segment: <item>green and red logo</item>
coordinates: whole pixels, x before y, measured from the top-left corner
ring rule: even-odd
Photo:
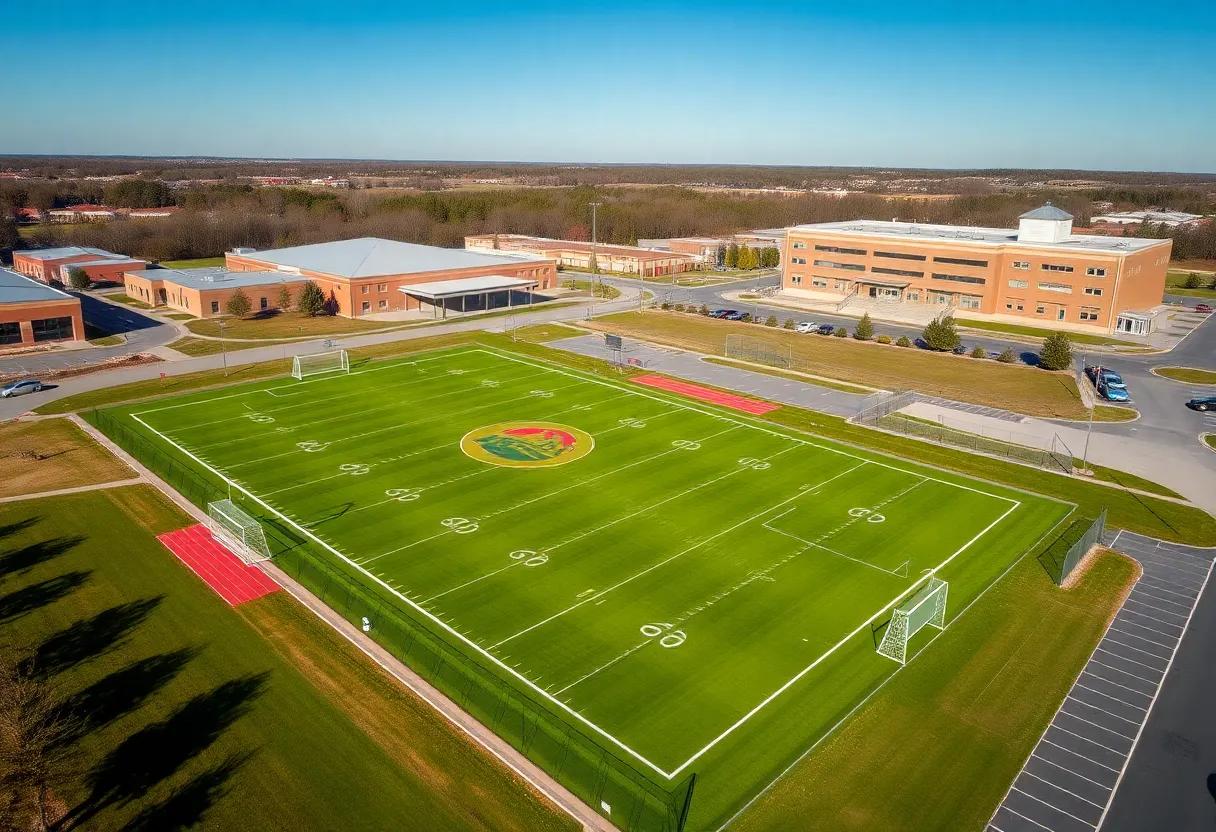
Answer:
[[[548,467],[564,464],[583,457],[593,449],[594,441],[590,434],[567,425],[545,422],[509,422],[486,426],[469,432],[461,440],[461,449],[472,458],[494,465],[525,468]]]

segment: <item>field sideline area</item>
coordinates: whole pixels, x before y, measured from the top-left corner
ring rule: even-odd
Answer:
[[[485,347],[460,347],[296,381],[279,379],[108,410],[104,414],[140,432],[230,489],[244,509],[286,528],[445,639],[666,787],[696,771],[699,779],[691,824],[698,829],[723,819],[883,682],[898,666],[874,652],[893,607],[925,582],[930,569],[949,583],[948,622],[1071,512],[1071,505],[822,440],[715,407]],[[370,608],[367,622],[374,634],[381,622]]]

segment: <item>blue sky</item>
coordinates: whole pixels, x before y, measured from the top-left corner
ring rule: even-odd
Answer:
[[[105,0],[60,0],[49,4],[5,3],[0,15],[0,54],[15,56],[0,83],[7,106],[0,120],[0,152],[614,162],[681,162],[952,167],[1059,167],[1216,172],[1216,4],[1211,0],[916,2],[794,2],[745,4],[649,2],[581,3],[376,3],[359,0],[109,2]]]

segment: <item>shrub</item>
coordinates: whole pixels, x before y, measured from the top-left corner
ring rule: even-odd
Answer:
[[[847,338],[849,333],[845,327],[840,327],[834,332],[834,336],[838,338]]]
[[[1048,370],[1065,370],[1072,364],[1071,343],[1066,334],[1059,331],[1045,338],[1040,353],[1040,366]]]
[[[858,340],[869,340],[873,337],[874,331],[872,322],[867,311],[859,321],[854,332],[854,337]]]
[[[1011,364],[1015,363],[1016,359],[1012,348],[1006,347],[1004,351],[1000,354],[996,360],[1001,363]]]
[[[778,320],[775,315],[771,315],[764,321],[764,325],[770,327],[776,327],[778,324]]]
[[[983,359],[987,357],[987,352],[981,346],[977,346],[970,352],[970,357],[977,359]]]
[[[84,269],[71,266],[68,270],[68,283],[69,287],[75,290],[84,290],[90,287],[91,281]]]
[[[662,301],[659,307],[663,310],[671,310],[672,304],[668,301]]]
[[[741,318],[741,322],[752,322],[752,315],[748,312],[744,312]]]
[[[901,336],[895,342],[896,346],[903,347],[911,347],[912,343],[909,338],[905,336]]]
[[[1184,279],[1184,288],[1189,289],[1198,289],[1202,287],[1202,283],[1198,273],[1192,272]]]
[[[875,339],[877,343],[881,344],[888,345],[892,343],[892,339],[888,335],[882,334],[884,335],[880,335]]]
[[[793,330],[795,327],[795,321],[791,318],[787,318],[782,325],[783,329],[788,330]]]
[[[326,313],[327,302],[323,291],[318,284],[310,280],[303,284],[297,302],[298,310],[311,317]]]
[[[674,311],[683,312],[685,308],[683,303],[677,303],[674,307]]]
[[[238,287],[225,303],[225,310],[228,315],[238,318],[242,318],[249,314],[252,308],[252,304],[248,295]]]
[[[698,311],[700,315],[704,316],[708,316],[710,312],[709,306],[702,304]]]
[[[937,317],[925,327],[922,337],[930,349],[941,351],[949,351],[958,346],[961,340],[951,313],[947,312]]]

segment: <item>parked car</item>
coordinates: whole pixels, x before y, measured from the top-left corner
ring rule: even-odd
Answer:
[[[743,319],[745,313],[733,310],[731,310],[721,317],[725,320],[734,321],[739,321]]]
[[[816,331],[820,325],[816,323],[808,321],[798,323],[795,327],[795,332],[802,333],[808,333]]]
[[[709,313],[709,317],[721,319],[726,317],[727,315],[735,313],[735,310],[727,309],[715,309]]]
[[[1201,397],[1193,399],[1187,402],[1186,406],[1191,409],[1203,412],[1208,411],[1216,411],[1216,396],[1210,396],[1206,397]]]
[[[956,355],[963,355],[967,354],[971,351],[961,343],[952,348],[952,353]]]
[[[1117,402],[1126,402],[1130,400],[1130,396],[1125,386],[1117,387],[1109,385],[1104,381],[1100,380],[1097,386],[1097,390],[1100,395],[1108,401]]]
[[[44,388],[39,380],[29,379],[10,382],[0,387],[0,398],[8,398],[41,391]]]
[[[1102,384],[1112,387],[1126,389],[1126,384],[1120,375],[1113,370],[1096,365],[1085,367],[1085,374],[1096,387]]]
[[[835,325],[828,323],[818,324],[816,332],[821,335],[832,335],[836,329]]]
[[[1201,313],[1210,314],[1213,312],[1213,308],[1210,304],[1200,303],[1202,304],[1197,304],[1194,308],[1195,311]]]

